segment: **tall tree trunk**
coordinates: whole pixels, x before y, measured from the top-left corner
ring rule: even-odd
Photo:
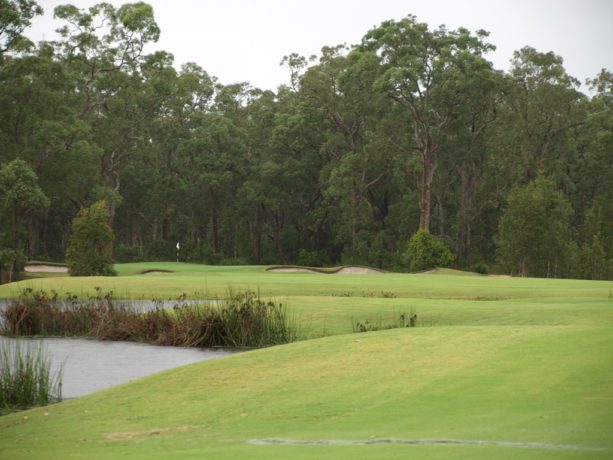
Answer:
[[[468,265],[470,256],[471,244],[472,219],[470,215],[472,208],[473,195],[475,182],[475,178],[460,169],[460,174],[462,182],[462,193],[460,203],[460,223],[458,233],[458,241],[456,247],[456,252],[461,256],[461,263],[464,268]]]
[[[209,187],[209,191],[211,199],[212,207],[211,205],[212,217],[212,224],[213,242],[213,246],[216,253],[219,254],[220,252],[219,232],[218,225],[218,221],[217,202],[215,194],[212,188],[213,187]]]
[[[421,179],[420,190],[419,188],[420,195],[419,199],[420,213],[419,229],[429,231],[431,216],[431,206],[432,184],[434,175],[436,168],[436,164],[435,149],[431,150],[424,151],[421,157],[423,170]]]
[[[258,204],[256,207],[255,219],[253,228],[254,248],[255,263],[258,265],[261,263],[261,238],[262,234],[261,213],[261,209]]]

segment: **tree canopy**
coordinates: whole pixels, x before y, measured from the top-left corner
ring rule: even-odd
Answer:
[[[194,62],[177,67],[170,52],[146,53],[146,45],[156,41],[161,33],[152,8],[143,2],[114,6],[103,2],[84,9],[69,4],[56,7],[55,16],[62,23],[59,40],[34,44],[24,39],[24,32],[42,8],[33,0],[0,0],[0,268],[13,276],[25,259],[77,260],[75,223],[95,217],[99,222],[91,227],[104,234],[104,273],[113,261],[174,260],[176,241],[181,241],[183,260],[202,263],[253,263],[366,264],[388,269],[407,270],[407,249],[434,248],[439,259],[458,268],[513,272],[520,275],[607,278],[613,277],[613,75],[606,68],[589,80],[590,94],[581,93],[578,81],[566,72],[561,55],[527,46],[515,52],[509,71],[496,70],[487,56],[494,48],[486,32],[431,27],[412,16],[386,21],[369,31],[358,44],[324,46],[318,56],[305,57],[295,52],[282,60],[288,71],[288,83],[271,92],[255,88],[247,82],[224,84]]]

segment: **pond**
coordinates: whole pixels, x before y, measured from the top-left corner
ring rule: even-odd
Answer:
[[[18,340],[25,342],[42,343],[54,370],[63,365],[62,394],[63,399],[78,397],[117,385],[161,371],[197,362],[223,357],[238,352],[234,350],[170,347],[158,346],[129,342],[108,342],[70,338],[16,339],[0,336],[0,346],[7,342]]]
[[[158,300],[136,299],[113,299],[113,304],[117,306],[122,305],[126,306],[128,309],[142,312],[156,309],[157,308],[170,308],[178,304],[196,305],[215,304],[216,299],[193,300],[191,299],[179,301],[177,300]],[[10,303],[14,301],[13,299],[0,299],[0,312],[4,310]]]

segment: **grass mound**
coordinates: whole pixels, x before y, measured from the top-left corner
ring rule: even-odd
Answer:
[[[421,274],[445,275],[460,276],[486,276],[479,273],[473,272],[454,269],[448,268],[435,268],[418,273]]]
[[[309,458],[338,459],[373,458],[551,458],[610,458],[613,448],[610,428],[613,424],[613,369],[610,365],[613,349],[607,327],[547,327],[415,328],[330,337],[266,349],[184,367],[42,410],[0,418],[0,458],[173,458],[264,459]],[[454,440],[447,443],[419,443],[414,440]],[[267,444],[257,440],[286,440]],[[371,440],[369,444],[354,441]]]
[[[155,268],[151,268],[153,269],[147,269],[140,272],[140,274],[145,274],[143,275],[152,274],[158,274],[171,273],[175,273],[171,270]]]
[[[266,268],[266,271],[270,272],[289,273],[295,273],[304,272],[324,274],[364,274],[387,273],[383,270],[366,266],[352,265],[346,265],[335,267],[310,267],[295,265],[277,265]]]

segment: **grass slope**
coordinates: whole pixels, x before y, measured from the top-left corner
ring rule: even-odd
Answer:
[[[610,458],[613,454],[613,366],[613,347],[608,328],[555,326],[535,327],[497,327],[420,328],[331,337],[262,350],[180,368],[86,397],[49,407],[0,418],[0,458],[216,458],[221,459],[330,458]],[[457,445],[382,445],[366,446],[252,445],[249,440],[270,438],[301,440],[453,439],[526,443],[524,447]]]
[[[374,276],[265,273],[264,267],[208,267],[184,264],[127,264],[118,266],[121,276],[114,278],[53,278],[30,281],[42,287],[87,292],[101,281],[136,298],[162,292],[174,296],[206,286],[208,293],[223,292],[230,286],[253,288],[287,302],[311,337],[326,337],[252,352],[173,370],[76,400],[0,418],[0,458],[169,458],[263,459],[310,458],[427,458],[613,459],[613,299],[609,297],[613,283],[570,280],[513,279],[475,276],[386,274]],[[351,331],[351,319],[386,319],[411,309],[418,312],[420,325],[433,326],[358,334],[343,334]],[[401,441],[441,439],[467,443],[440,445],[383,444],[345,445],[350,440],[382,441],[395,439]],[[296,441],[297,445],[256,445],[249,441],[273,438]],[[159,268],[174,272],[156,275],[138,275],[142,270]],[[9,297],[16,285],[0,286],[0,296]],[[320,444],[327,439],[341,445]]]

